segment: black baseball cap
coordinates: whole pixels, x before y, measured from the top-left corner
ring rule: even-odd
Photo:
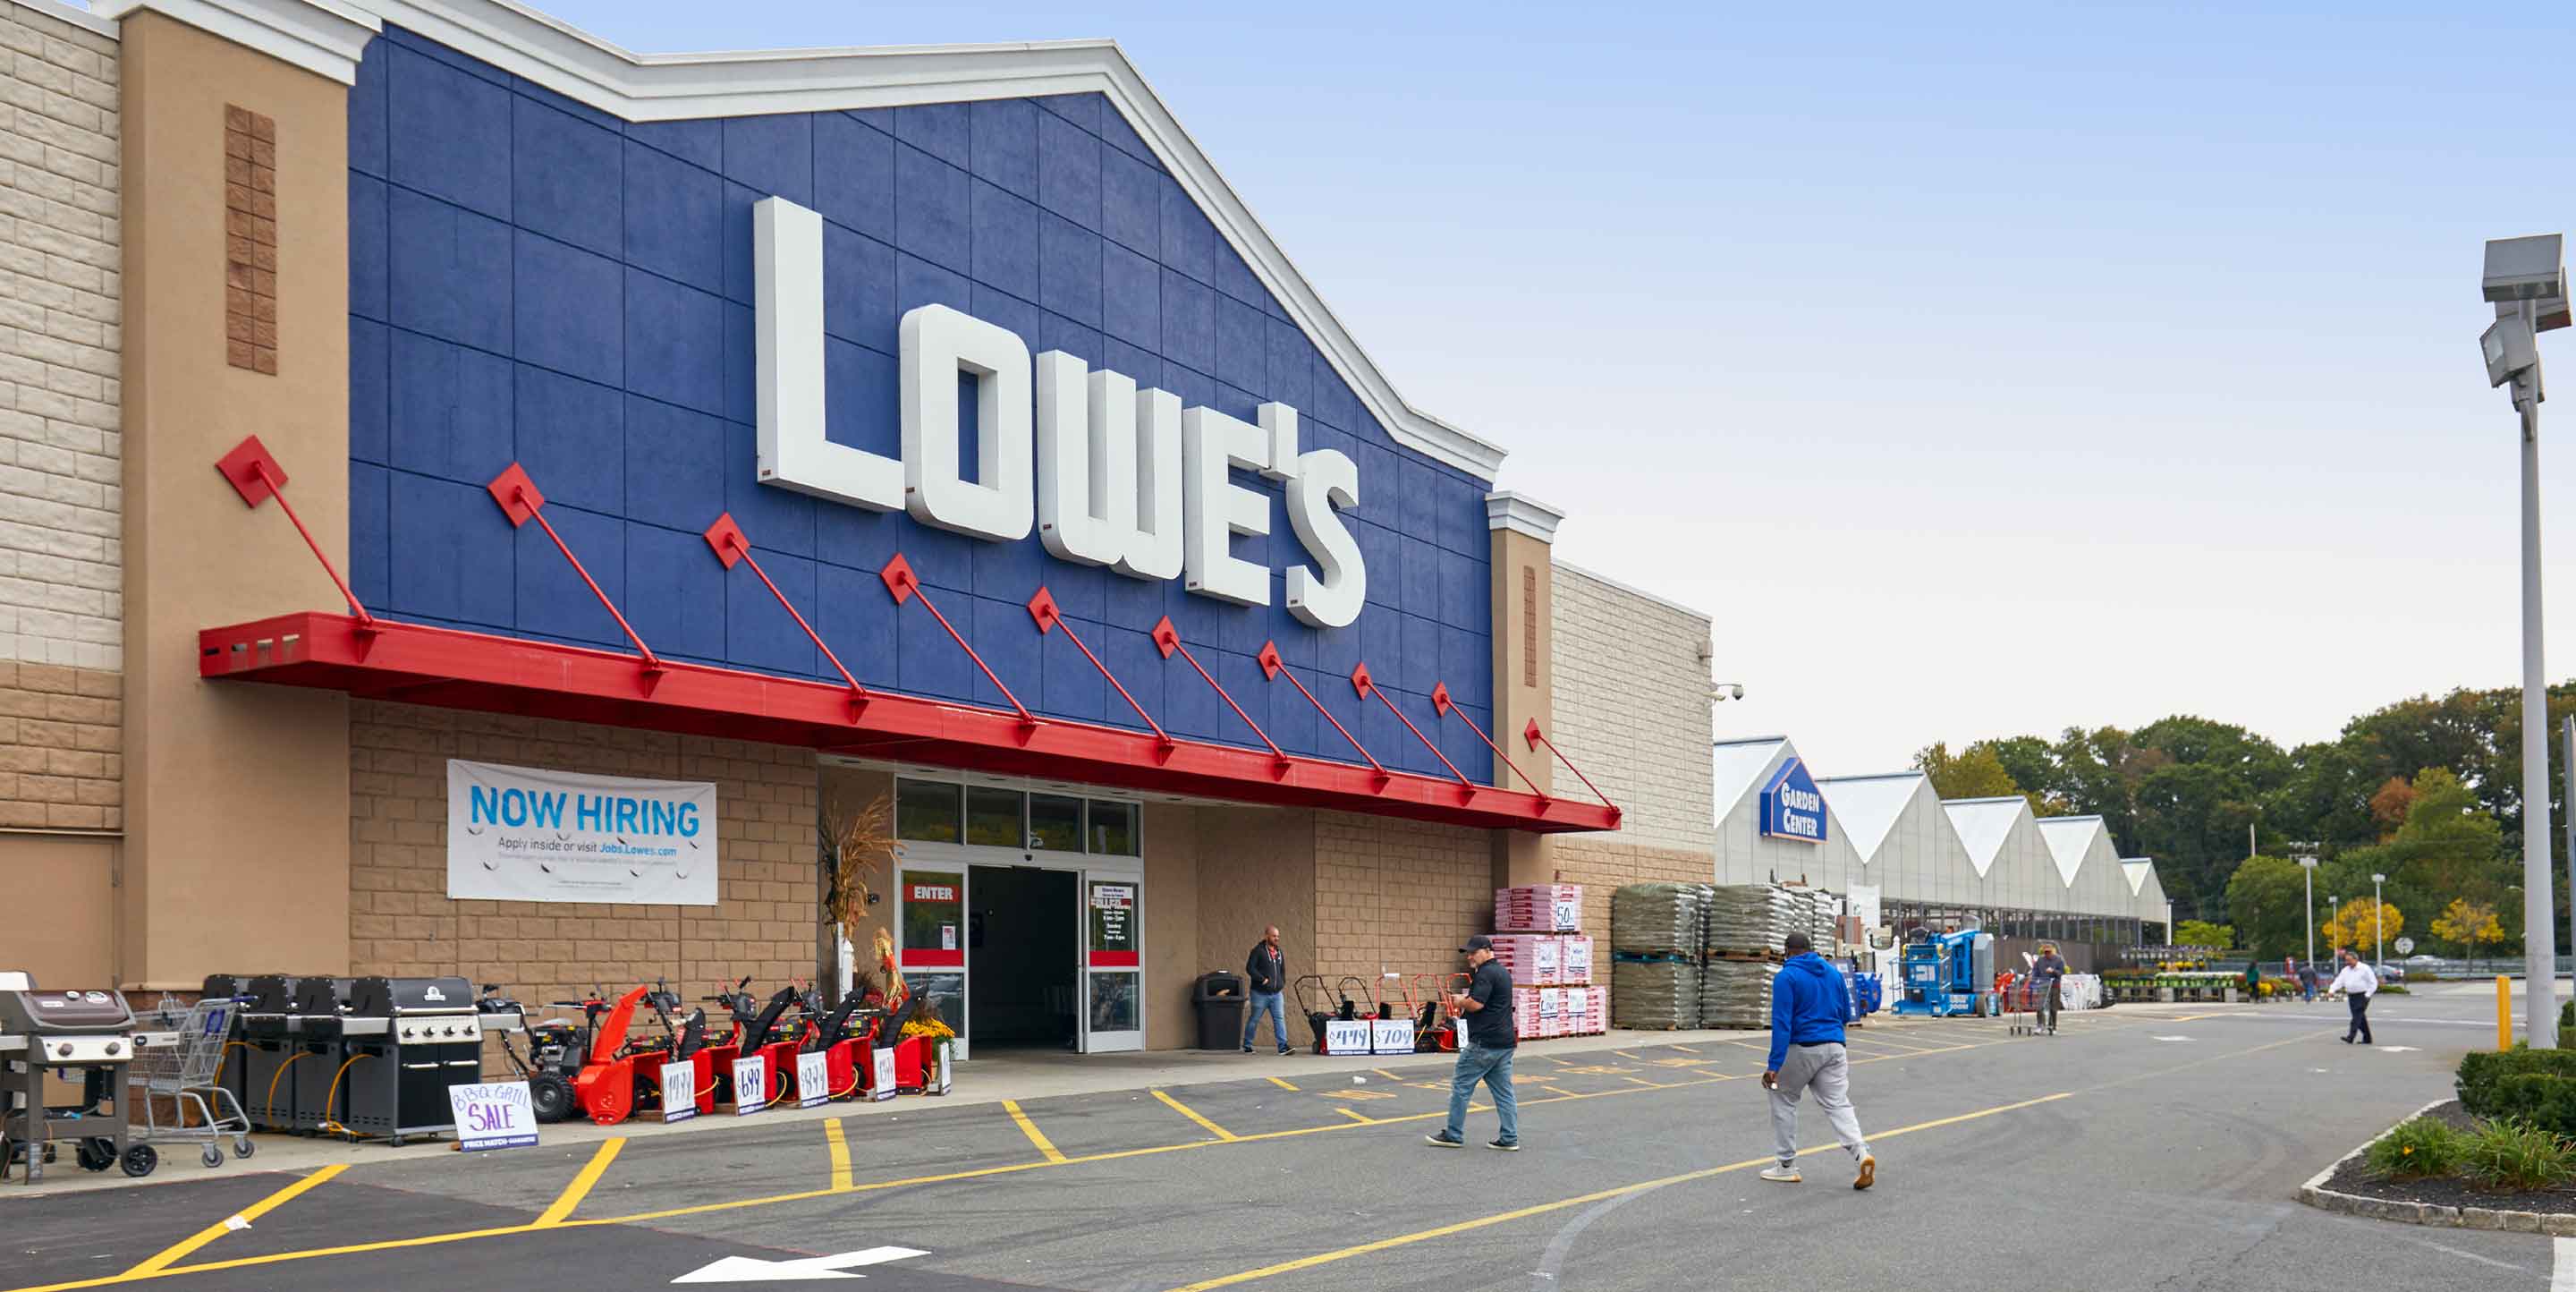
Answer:
[[[1470,953],[1481,950],[1491,950],[1493,943],[1489,936],[1479,934],[1470,936],[1466,941],[1465,945],[1458,949],[1463,953]]]

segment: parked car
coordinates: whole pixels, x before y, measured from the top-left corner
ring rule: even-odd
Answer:
[[[2402,982],[2406,976],[2406,971],[2400,965],[2383,963],[2375,966],[2376,973],[2382,982]]]
[[[2407,958],[2404,963],[2412,965],[2437,965],[2443,962],[2443,957],[2431,954],[2419,954]]]

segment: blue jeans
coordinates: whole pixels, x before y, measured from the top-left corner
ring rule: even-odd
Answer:
[[[1507,1143],[1517,1143],[1517,1109],[1512,1077],[1513,1048],[1479,1048],[1460,1049],[1453,1075],[1452,1091],[1445,1133],[1452,1138],[1463,1139],[1466,1115],[1471,1095],[1480,1081],[1489,1087],[1500,1122],[1499,1139]]]
[[[1248,1049],[1251,1045],[1260,1019],[1265,1011],[1270,1015],[1274,1034],[1278,1046],[1283,1049],[1289,1046],[1284,1020],[1283,992],[1267,992],[1250,992],[1251,1007],[1246,1017],[1241,1044]]]

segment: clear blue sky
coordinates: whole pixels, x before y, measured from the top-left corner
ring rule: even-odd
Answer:
[[[1113,36],[1408,400],[1512,450],[1501,482],[1570,510],[1558,555],[1714,614],[1718,675],[1750,690],[1716,711],[1720,734],[1791,733],[1821,772],[1888,770],[1922,743],[2200,712],[2293,742],[2329,737],[2350,714],[2415,692],[2517,681],[2515,433],[2506,401],[2482,382],[2476,278],[2482,238],[2576,226],[2566,6],[2226,6],[2178,17],[2169,7],[1823,6],[968,4],[546,0],[542,9],[637,52]],[[2545,461],[2558,668],[2576,662],[2576,399]],[[2543,341],[2576,391],[2576,340]]]

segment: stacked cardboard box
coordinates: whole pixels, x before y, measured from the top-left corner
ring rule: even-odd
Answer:
[[[1555,933],[1575,932],[1581,928],[1582,887],[1578,885],[1549,884],[1496,889],[1494,897],[1493,928],[1497,931]]]

